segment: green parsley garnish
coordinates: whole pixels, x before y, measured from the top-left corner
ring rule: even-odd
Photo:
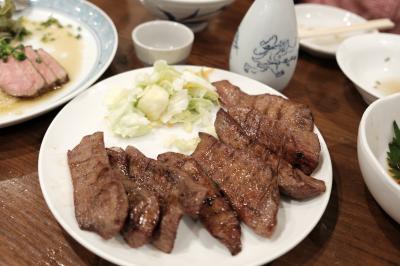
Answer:
[[[63,25],[56,19],[52,17],[49,17],[47,21],[41,23],[41,26],[45,27],[46,28],[47,28],[53,25],[57,26],[59,28],[63,28]]]
[[[7,60],[10,55],[14,57],[16,60],[21,61],[25,60],[26,58],[26,56],[24,52],[24,47],[22,44],[15,46],[15,47],[11,45],[9,40],[5,39],[0,39],[0,59],[4,61],[8,61]]]
[[[389,166],[389,171],[397,182],[400,182],[400,130],[395,120],[393,123],[394,132],[394,136],[393,139],[391,143],[389,143],[389,150],[387,153],[387,158]]]

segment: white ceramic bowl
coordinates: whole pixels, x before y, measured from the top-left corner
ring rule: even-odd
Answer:
[[[369,190],[375,199],[384,210],[395,220],[400,224],[400,210],[399,206],[400,198],[400,187],[388,173],[387,157],[388,145],[393,140],[393,120],[400,126],[400,94],[395,94],[376,101],[368,107],[364,114],[360,123],[358,135],[358,157],[359,163],[364,180]]]
[[[177,64],[185,62],[190,53],[194,39],[194,34],[189,28],[182,24],[175,22],[167,21],[163,21],[152,21],[141,24],[132,31],[132,37],[137,57],[146,65],[151,65],[158,60],[165,60],[169,64]]]
[[[347,10],[331,6],[319,4],[297,4],[295,7],[297,22],[299,30],[304,29],[315,29],[324,27],[345,26],[350,26],[357,23],[365,22],[365,19]],[[302,49],[314,55],[325,57],[334,57],[338,47],[342,41],[351,36],[365,33],[368,31],[359,31],[343,34],[323,37],[304,39],[300,40],[300,45]]]
[[[203,30],[207,25],[210,19],[211,19],[217,15],[226,7],[231,4],[234,0],[140,0],[143,5],[152,13],[159,18],[166,19],[179,22],[187,25],[195,32]]]
[[[344,73],[355,85],[365,102],[369,104],[377,99],[388,95],[400,91],[400,36],[393,34],[375,33],[377,34],[365,34],[352,37],[344,41],[339,47],[336,56],[337,61],[341,69]]]

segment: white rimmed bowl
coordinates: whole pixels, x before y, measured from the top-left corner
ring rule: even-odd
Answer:
[[[395,220],[400,224],[400,209],[398,205],[400,201],[400,187],[388,173],[387,157],[388,145],[393,140],[393,121],[397,121],[400,126],[400,94],[396,94],[376,101],[368,107],[364,114],[360,123],[358,135],[358,142],[357,146],[359,163],[364,180],[370,192],[381,207]]]
[[[195,32],[203,30],[208,24],[210,20],[216,16],[226,7],[231,4],[234,0],[140,0],[143,5],[154,15],[161,19],[165,19],[179,22],[184,24],[191,28]]]
[[[357,23],[365,22],[366,20],[360,16],[349,11],[336,7],[319,4],[297,4],[295,7],[296,16],[299,29],[314,29],[326,27],[343,26],[350,26]],[[360,34],[366,33],[368,31],[358,31],[349,33],[315,38],[304,39],[300,40],[300,45],[302,49],[314,55],[324,57],[334,57],[338,47],[342,41],[349,37]]]
[[[339,47],[336,56],[339,66],[344,73],[354,84],[366,103],[370,104],[375,100],[400,90],[400,36],[393,34],[375,33],[377,34],[368,34],[355,36],[345,40]]]
[[[132,31],[132,37],[136,54],[140,61],[147,65],[151,65],[158,60],[164,60],[169,64],[184,63],[190,53],[194,39],[194,34],[189,28],[182,24],[175,22],[167,21],[163,21],[152,21],[141,24]]]

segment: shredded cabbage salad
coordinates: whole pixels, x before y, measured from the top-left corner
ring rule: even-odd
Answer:
[[[171,126],[178,123],[184,125],[185,130],[191,131],[195,124],[205,127],[212,125],[212,111],[218,104],[218,95],[215,88],[207,79],[206,71],[203,70],[195,72],[188,70],[179,71],[173,67],[168,65],[165,61],[157,61],[154,65],[153,72],[149,74],[142,74],[137,76],[136,85],[128,89],[112,89],[107,93],[105,101],[108,111],[106,118],[110,128],[115,134],[125,138],[141,136],[147,134],[155,127],[163,125]]]

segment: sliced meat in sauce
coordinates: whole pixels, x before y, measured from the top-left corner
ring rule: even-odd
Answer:
[[[0,89],[9,95],[16,97],[24,97],[28,98],[38,96],[46,87],[46,83],[41,75],[32,64],[29,60],[17,61],[13,56],[9,56],[6,62],[0,59]]]
[[[24,50],[28,60],[30,60],[30,61],[36,69],[41,75],[44,79],[46,83],[46,87],[49,89],[55,87],[57,83],[58,80],[56,76],[53,72],[42,60],[36,51],[30,46],[26,46]]]
[[[38,54],[41,59],[41,61],[49,67],[53,72],[57,78],[57,85],[61,85],[67,82],[68,82],[69,78],[68,74],[64,68],[63,68],[59,62],[44,50],[40,47],[37,51]]]
[[[9,56],[4,60],[0,60],[0,89],[7,94],[15,97],[30,98],[38,96],[67,82],[69,79],[68,75],[64,68],[50,55],[42,49],[35,50],[30,46],[25,46],[24,51],[26,58],[20,61],[15,59],[13,56]]]

